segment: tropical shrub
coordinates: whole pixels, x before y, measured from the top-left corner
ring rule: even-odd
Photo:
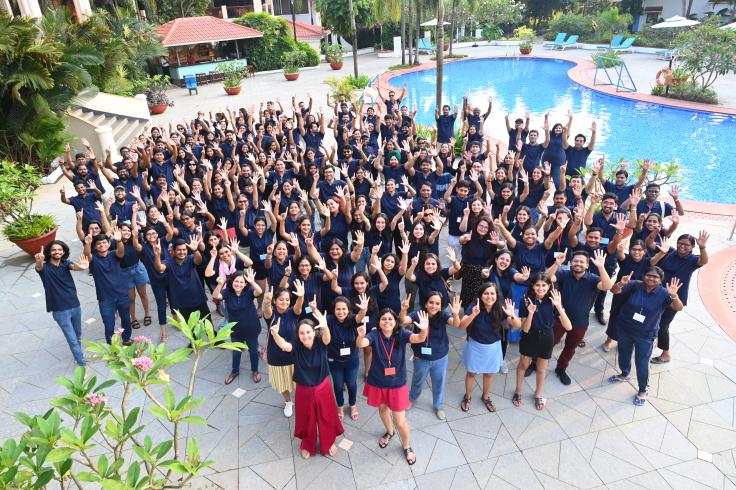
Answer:
[[[677,161],[665,162],[658,162],[648,161],[648,170],[645,184],[654,183],[664,186],[681,181],[681,166]],[[627,170],[630,180],[637,181],[643,172],[644,159],[628,160],[620,158],[616,161],[604,160],[604,174],[609,181],[615,181],[616,172],[620,170]],[[577,169],[586,181],[592,173],[592,168],[588,167]]]
[[[42,184],[40,170],[35,166],[6,161],[0,161],[0,221],[3,225],[3,234],[10,240],[16,241],[41,236],[54,229],[57,225],[53,216],[46,214],[33,214],[33,202],[36,190]]]
[[[137,93],[144,93],[149,106],[166,104],[168,106],[173,106],[174,102],[167,96],[166,91],[172,87],[172,84],[169,76],[157,74],[152,76],[148,75],[143,79],[134,84]]]
[[[66,44],[56,40],[54,36],[44,36],[41,28],[34,19],[13,17],[0,12],[0,112],[0,158],[23,163],[31,163],[47,170],[51,161],[63,151],[65,143],[72,139],[66,133],[62,115],[69,105],[85,96],[94,95],[93,82],[89,70],[103,64],[103,57],[91,47],[74,44]]]
[[[246,64],[242,62],[233,61],[218,64],[217,71],[223,74],[223,86],[226,88],[231,88],[240,87],[241,82],[247,73],[247,68]]]
[[[599,66],[599,58],[601,61],[601,66],[608,68],[621,64],[621,58],[617,52],[609,49],[604,51],[600,51],[593,53],[591,57],[593,62],[597,66]]]
[[[736,32],[730,29],[720,29],[720,19],[714,15],[694,28],[683,31],[677,37],[675,43],[677,50],[676,62],[678,66],[690,73],[692,84],[702,90],[706,89],[712,86],[719,76],[736,70]]]
[[[532,41],[534,38],[534,30],[526,26],[522,26],[515,29],[513,33],[513,39],[517,40],[528,41]]]
[[[56,377],[57,381],[67,392],[51,400],[51,408],[43,414],[34,415],[18,412],[14,415],[28,429],[20,438],[6,440],[0,450],[0,481],[3,488],[45,488],[53,481],[59,488],[70,488],[71,482],[80,488],[131,489],[147,489],[182,488],[192,479],[215,462],[203,459],[196,439],[188,436],[190,424],[207,425],[207,420],[191,413],[206,400],[194,397],[195,375],[204,352],[215,348],[232,350],[245,348],[245,344],[229,341],[233,324],[224,325],[216,334],[210,321],[200,319],[198,311],[185,320],[177,311],[177,318],[169,320],[191,343],[191,347],[169,351],[166,343],[155,345],[145,336],[135,336],[133,345],[123,346],[119,331],[114,336],[110,345],[85,340],[87,351],[100,356],[110,370],[111,379],[101,380],[87,372],[86,367],[77,367],[72,378]],[[130,406],[130,398],[137,392],[143,392],[151,414],[170,431],[161,440],[158,429],[156,439],[147,433],[140,406]],[[192,362],[186,393],[181,397],[176,396],[167,370],[184,362]]]
[[[501,28],[494,24],[484,24],[481,31],[483,39],[489,42],[496,40],[502,37],[503,33]]]
[[[594,32],[593,23],[593,17],[587,16],[569,13],[571,14],[561,14],[553,19],[549,23],[549,31],[548,35],[552,40],[560,32],[564,32],[569,35],[574,34],[578,35],[580,40],[584,40]]]
[[[352,74],[344,77],[332,77],[327,79],[323,82],[331,88],[331,95],[333,99],[337,99],[339,96],[343,96],[352,101],[352,93],[356,90],[361,90],[368,86],[371,78],[366,75],[360,75],[356,78]]]
[[[301,51],[305,58],[303,66],[318,66],[320,59],[318,53],[305,42],[294,42],[287,20],[272,16],[265,12],[260,13],[248,13],[233,21],[234,22],[257,30],[263,33],[263,37],[244,41],[248,44],[249,62],[253,64],[256,71],[276,70],[283,67],[283,57],[285,53],[297,50]]]
[[[287,74],[298,73],[300,68],[304,66],[305,58],[304,54],[299,50],[295,50],[284,53],[282,59],[283,71]]]
[[[324,52],[326,60],[329,63],[335,64],[343,62],[344,49],[342,45],[338,43],[333,43],[324,45]]]
[[[642,46],[662,48],[671,48],[676,35],[677,29],[654,29],[650,26],[646,26],[635,34],[636,38],[636,45]]]

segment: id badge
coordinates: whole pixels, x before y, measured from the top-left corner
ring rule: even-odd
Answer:
[[[265,261],[267,259],[268,255],[266,254],[260,254],[260,257],[259,255],[260,260]]]
[[[305,306],[305,313],[310,314],[312,313],[312,311],[311,307],[307,306],[306,308]]]
[[[365,315],[363,319],[363,323],[365,324],[369,323],[369,316]]]
[[[643,323],[645,320],[645,316],[641,314],[637,313],[634,313],[633,316],[633,320],[639,322],[639,323]]]
[[[430,347],[421,347],[421,354],[424,355],[432,355],[432,348]]]
[[[339,352],[340,356],[348,356],[351,354],[351,350],[350,347],[343,347],[345,348],[340,348]]]
[[[461,223],[462,221],[462,217],[458,217],[456,220],[457,223]]]
[[[396,374],[396,368],[394,367],[389,367],[384,369],[384,375],[387,376],[392,376]]]
[[[603,245],[608,245],[610,243],[610,239],[607,237],[602,237],[600,241],[600,244]]]

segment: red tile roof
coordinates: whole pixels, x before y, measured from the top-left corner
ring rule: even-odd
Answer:
[[[297,21],[295,24],[296,26],[296,33],[298,41],[308,41],[321,40],[329,31],[323,31],[322,26],[305,23]],[[293,34],[292,19],[285,19],[289,25],[289,34]]]
[[[191,45],[205,43],[231,40],[263,37],[262,33],[254,29],[236,24],[230,21],[210,16],[199,16],[195,17],[179,18],[166,23],[158,28],[158,33],[163,37],[162,44],[167,47]]]

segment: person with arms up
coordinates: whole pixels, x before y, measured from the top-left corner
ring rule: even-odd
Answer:
[[[86,255],[81,255],[78,263],[74,263],[69,260],[69,249],[65,242],[54,240],[35,255],[35,269],[41,278],[44,287],[47,312],[51,312],[54,319],[61,329],[77,364],[81,366],[86,366],[81,345],[82,328],[81,323],[81,308],[77,294],[75,283],[70,272],[89,269],[89,262]]]

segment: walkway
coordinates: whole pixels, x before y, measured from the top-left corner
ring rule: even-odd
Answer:
[[[603,353],[598,347],[604,339],[604,329],[592,320],[587,347],[578,351],[569,369],[574,384],[564,387],[551,372],[544,390],[549,401],[545,412],[535,412],[531,398],[532,385],[525,383],[523,408],[514,408],[510,402],[518,353],[516,345],[509,347],[510,375],[495,375],[492,397],[499,411],[489,414],[480,402],[480,388],[476,386],[469,414],[459,410],[465,371],[458,358],[465,339],[459,332],[452,332],[446,404],[447,422],[435,419],[428,388],[409,414],[413,445],[419,459],[413,468],[405,464],[398,440],[382,451],[376,444],[383,431],[375,410],[365,406],[365,399],[359,396],[360,420],[345,422],[348,451],[342,449],[335,458],[315,457],[306,462],[299,456],[298,441],[292,440],[293,420],[283,418],[280,396],[268,387],[268,379],[254,385],[244,366],[243,375],[229,387],[222,384],[230,364],[229,352],[213,352],[205,358],[197,380],[196,395],[206,398],[197,413],[208,418],[210,426],[193,428],[187,436],[197,435],[203,455],[216,461],[214,468],[193,483],[192,488],[254,489],[267,488],[462,488],[705,488],[727,489],[736,487],[736,346],[704,308],[704,282],[714,263],[694,278],[688,307],[672,323],[674,362],[653,368],[650,403],[638,409],[631,402],[635,389],[631,384],[610,386],[605,379],[615,372],[615,352]],[[7,242],[0,242],[0,304],[7,305],[0,331],[0,439],[19,435],[23,428],[11,415],[18,410],[39,414],[48,408],[50,399],[64,391],[53,381],[56,375],[70,376],[74,367],[63,337],[44,307],[43,289],[30,259]],[[308,91],[324,101],[323,77],[335,75],[324,68],[303,72],[299,84],[286,84],[279,73],[247,80],[243,97],[217,99],[221,87],[205,87],[198,98],[177,94],[177,105],[166,114],[180,120],[201,108],[245,105],[278,91],[285,102],[296,89],[301,97]],[[70,243],[74,257],[82,248],[74,236],[72,208],[57,205],[59,184],[42,189],[36,208],[57,215],[63,224],[58,237]],[[74,274],[82,304],[85,338],[103,340],[102,329],[91,278],[85,273]],[[713,235],[708,247],[712,255],[729,247],[729,223],[684,217],[680,229],[692,233],[706,226]],[[188,366],[182,365],[170,372],[175,391],[182,394]],[[373,74],[388,61],[365,56],[360,64]],[[171,436],[156,420],[148,428],[154,439]],[[105,377],[106,367],[92,362],[91,370]],[[172,347],[184,346],[181,336],[172,334]],[[156,337],[156,327],[145,327],[138,332]],[[246,391],[239,398],[232,394],[238,387]]]

